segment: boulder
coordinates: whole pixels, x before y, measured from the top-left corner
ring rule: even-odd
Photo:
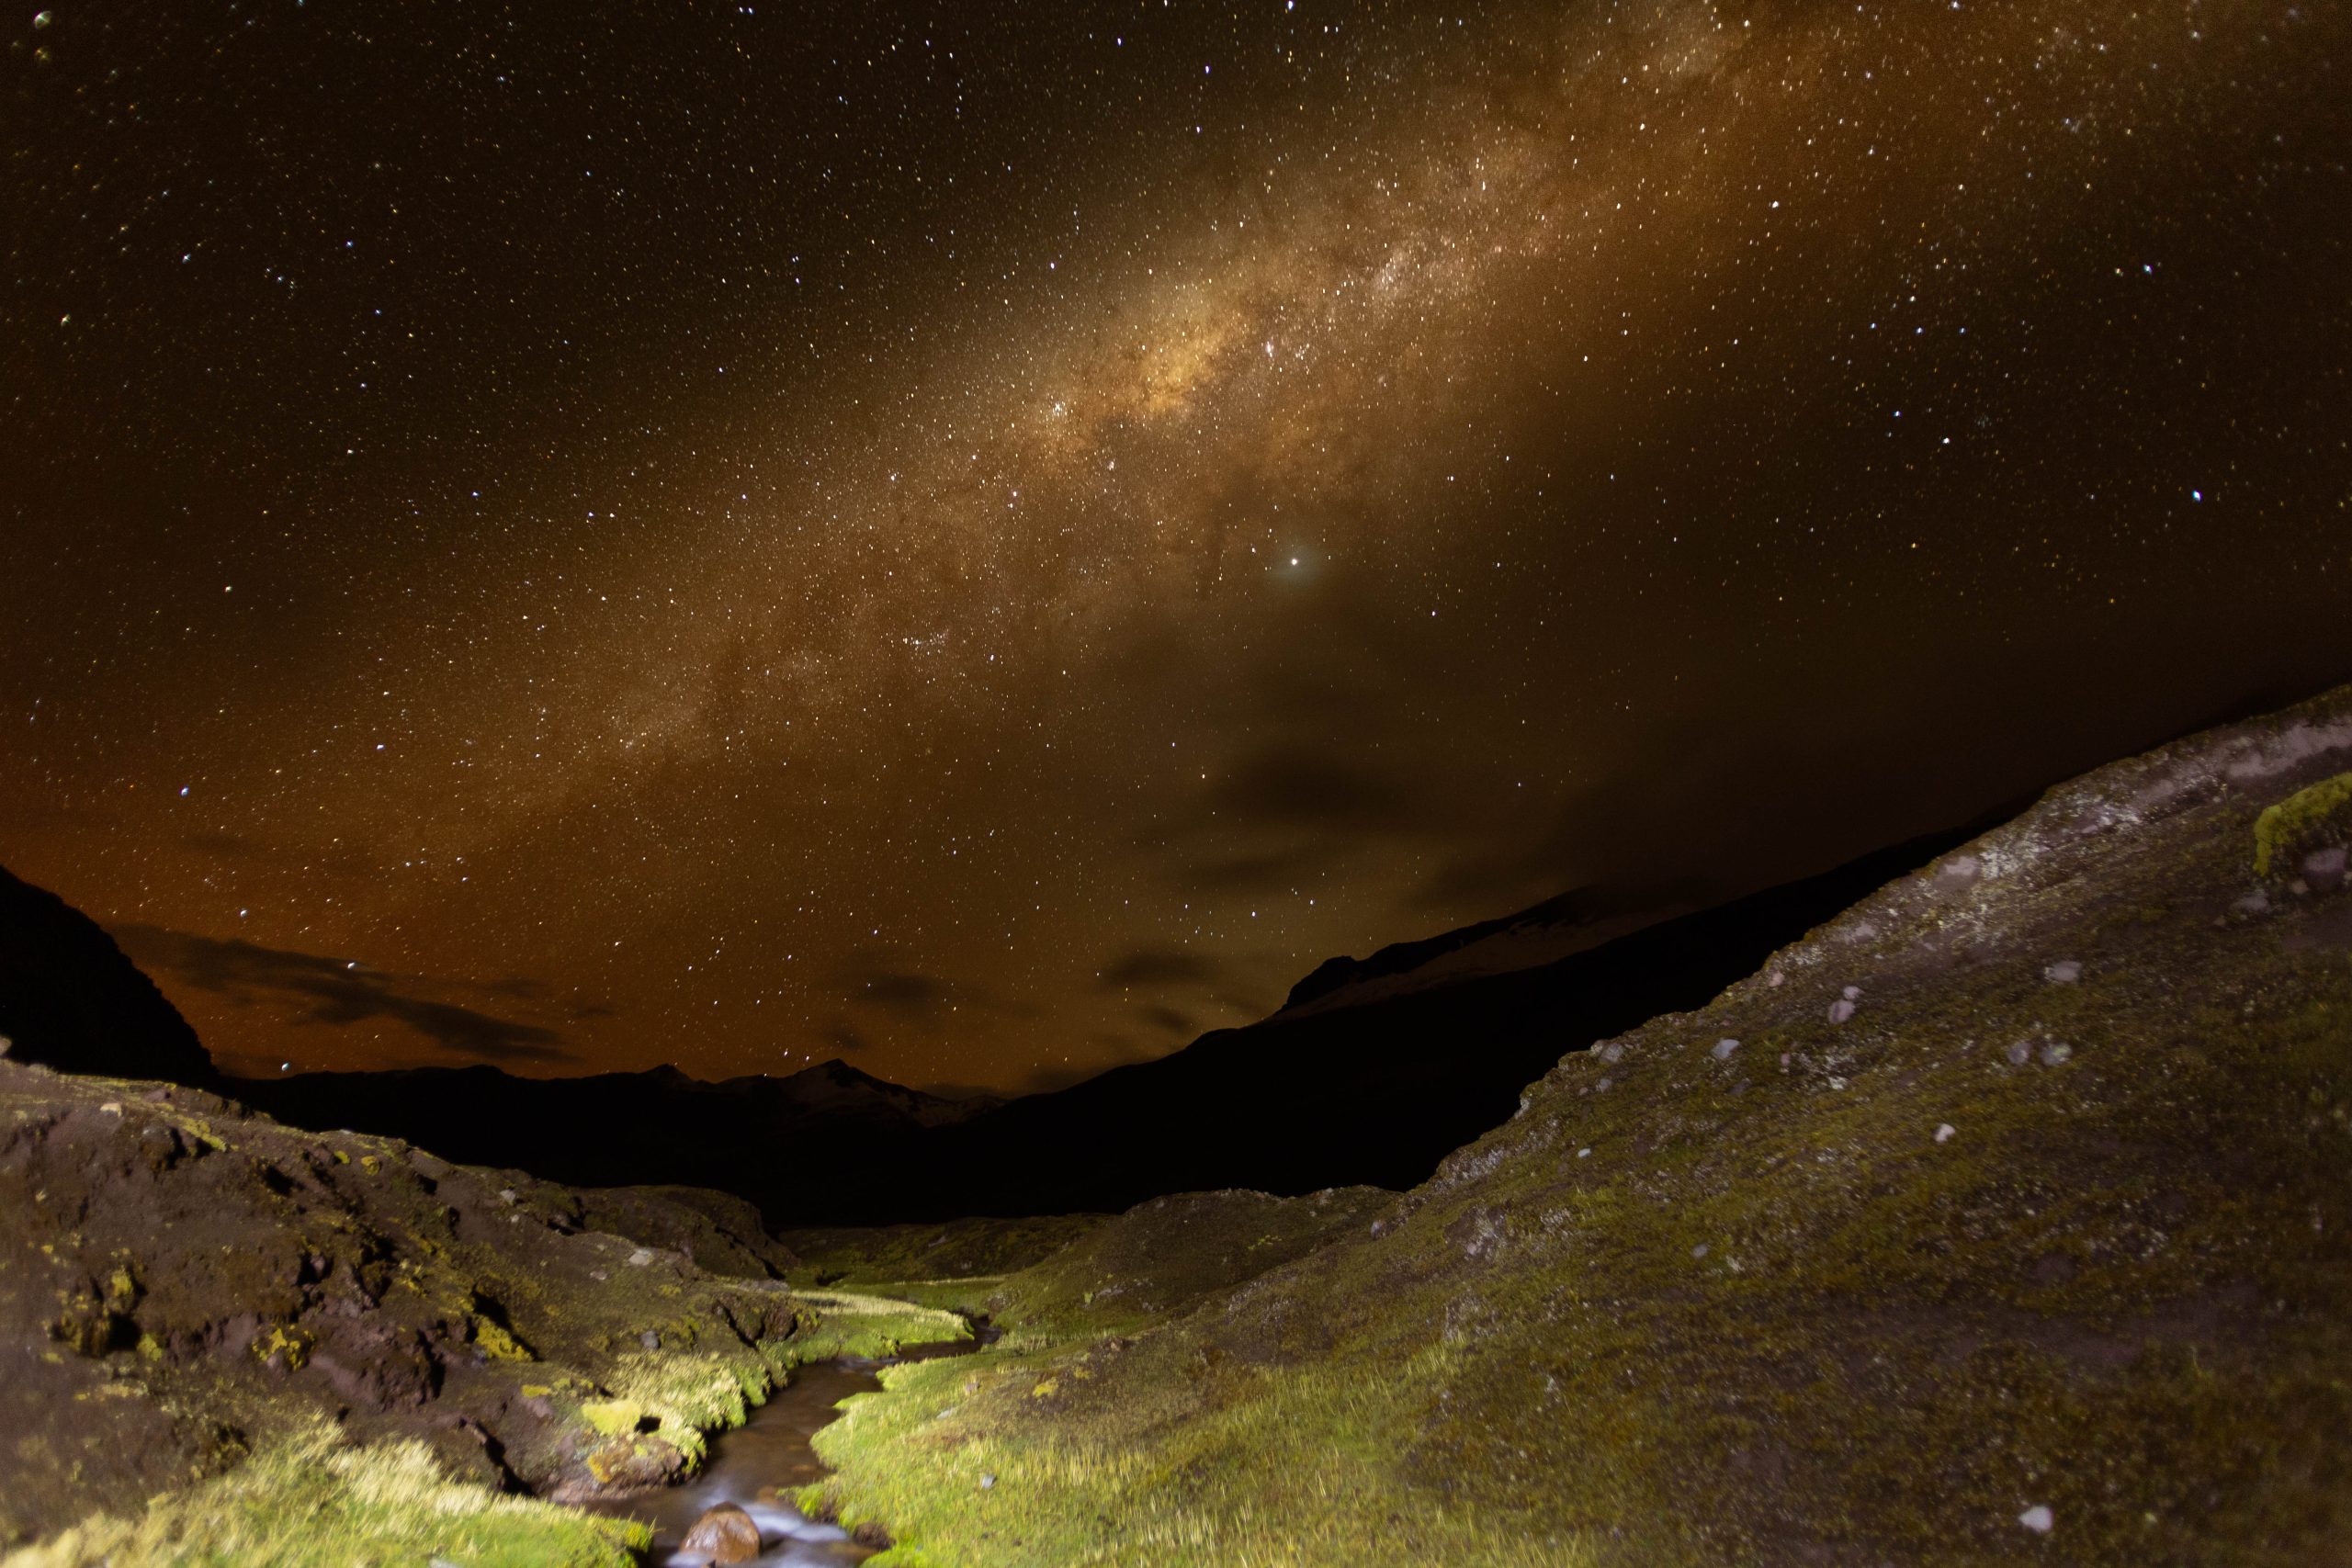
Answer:
[[[737,1564],[754,1562],[763,1549],[759,1529],[747,1511],[735,1504],[722,1504],[707,1510],[696,1520],[683,1542],[682,1551],[685,1555],[706,1557],[712,1564]]]

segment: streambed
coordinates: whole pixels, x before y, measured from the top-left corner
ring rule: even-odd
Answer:
[[[582,1505],[591,1513],[645,1521],[656,1531],[651,1562],[671,1568],[702,1568],[706,1559],[678,1550],[694,1523],[707,1509],[726,1502],[743,1507],[759,1526],[764,1549],[756,1562],[763,1568],[832,1568],[862,1562],[878,1550],[855,1541],[837,1527],[808,1519],[791,1503],[797,1490],[828,1474],[810,1444],[815,1432],[837,1418],[840,1400],[881,1387],[875,1372],[894,1361],[845,1358],[797,1367],[741,1427],[710,1435],[707,1461],[698,1476],[676,1486]],[[963,1343],[910,1348],[898,1360],[965,1353],[977,1346]]]

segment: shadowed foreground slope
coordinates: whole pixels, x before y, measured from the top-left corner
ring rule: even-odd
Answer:
[[[899,1368],[819,1441],[842,1473],[824,1491],[846,1517],[886,1524],[905,1563],[1484,1563],[2326,1564],[2352,1554],[2352,920],[2342,849],[2352,830],[2351,688],[2275,717],[2192,739],[2053,791],[2023,818],[1862,901],[1696,1011],[1663,1017],[1562,1062],[1528,1089],[1518,1114],[1368,1218],[1346,1213],[1327,1239],[1252,1268],[1250,1247],[1284,1229],[1244,1199],[1182,1213],[1149,1204],[1010,1277],[880,1288],[999,1311],[1009,1337],[965,1362]]]

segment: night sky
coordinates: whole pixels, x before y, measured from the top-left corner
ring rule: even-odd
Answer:
[[[57,4],[8,17],[0,310],[0,861],[103,919],[237,1070],[494,1062],[531,1074],[677,1064],[703,1076],[788,1071],[830,1055],[918,1085],[1050,1085],[1264,1014],[1313,964],[1589,886],[1635,898],[1742,891],[1977,812],[2232,709],[2352,676],[2352,6],[2237,2],[1338,5],[1335,0],[1023,5]]]

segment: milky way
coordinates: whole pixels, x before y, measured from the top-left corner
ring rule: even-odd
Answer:
[[[18,24],[9,57],[5,491],[0,859],[107,919],[232,1064],[248,1070],[489,1058],[543,1072],[676,1061],[703,1075],[785,1070],[832,1054],[903,1080],[1008,1086],[1061,1080],[1263,1014],[1317,959],[1498,913],[1569,887],[1732,892],[1952,821],[2240,704],[2352,675],[2346,19],[2337,7],[2239,4],[1197,6],[684,8],[669,22],[551,4],[417,18],[396,7],[209,6],[164,25],[123,7],[62,6]]]

